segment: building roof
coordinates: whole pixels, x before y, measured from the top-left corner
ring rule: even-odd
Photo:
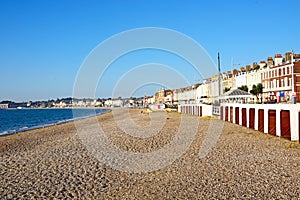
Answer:
[[[240,98],[253,96],[250,93],[239,89],[231,89],[225,93],[223,95],[222,94],[220,98],[222,99],[235,98]]]

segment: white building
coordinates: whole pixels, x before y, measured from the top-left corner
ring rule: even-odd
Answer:
[[[9,105],[10,104],[0,104],[0,109],[8,109]]]
[[[111,106],[114,107],[123,107],[123,100],[119,98],[115,98],[117,99],[113,99],[111,100],[112,104]]]
[[[202,84],[197,88],[196,93],[196,103],[207,103],[207,104],[211,103],[210,98],[210,91],[209,86],[210,88],[210,84],[208,84],[204,81],[205,83]]]
[[[243,72],[239,71],[237,75],[234,75],[233,82],[233,88],[236,89],[239,87],[244,86],[242,85],[247,85],[247,76],[246,72]]]
[[[173,103],[173,94],[171,93],[167,93],[169,94],[166,94],[164,102],[169,105],[172,105]]]
[[[111,107],[113,103],[111,99],[109,99],[105,101],[104,104],[105,107]]]
[[[197,89],[200,84],[193,84],[195,85],[185,87],[183,88],[176,89],[175,92],[174,96],[177,98],[178,104],[178,105],[183,104],[195,104],[196,102],[196,91]]]
[[[264,70],[263,69],[259,69],[257,70],[252,70],[246,74],[246,80],[247,86],[250,92],[251,88],[252,90],[253,85],[257,85],[258,83],[262,83],[262,74]]]
[[[180,88],[175,90],[176,95],[177,97],[178,105],[184,104],[188,104],[189,103],[188,100],[189,92],[187,87],[183,88]]]
[[[147,101],[148,105],[154,104],[155,102],[155,95],[152,96],[147,98]]]
[[[211,103],[218,103],[219,99],[219,95],[222,95],[223,91],[222,85],[221,82],[222,80],[220,79],[219,81],[219,76],[217,75],[213,77],[212,78],[210,84],[210,89],[211,89],[210,93]]]

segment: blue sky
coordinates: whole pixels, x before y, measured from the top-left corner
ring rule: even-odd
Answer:
[[[24,1],[8,0],[4,1],[0,0],[0,100],[26,101],[31,100],[44,100],[72,96],[74,82],[79,69],[84,60],[97,45],[113,35],[130,29],[146,27],[161,27],[175,30],[192,38],[202,46],[216,63],[218,51],[221,55],[221,65],[222,71],[230,70],[232,61],[242,65],[250,64],[255,61],[265,60],[269,56],[279,53],[283,54],[287,51],[293,50],[300,54],[300,42],[298,38],[300,31],[299,21],[300,17],[298,13],[300,1],[296,0],[277,1],[267,0],[249,0],[245,1],[235,0],[224,1],[220,0],[214,1],[139,0],[99,0],[95,1],[57,0],[30,0]],[[161,60],[162,53],[158,53],[152,60],[147,57],[143,59],[139,52],[132,61],[128,59],[119,65],[128,65],[128,69],[144,62],[158,62],[176,65],[174,59],[167,56]],[[121,71],[116,70],[107,75],[105,85],[100,81],[99,89],[96,93],[96,97],[109,97],[116,80],[116,73]],[[177,70],[185,75],[190,84],[202,79],[186,68],[182,62],[178,62]],[[155,93],[148,86],[146,91],[140,90],[135,95]],[[133,60],[141,57],[140,61]]]

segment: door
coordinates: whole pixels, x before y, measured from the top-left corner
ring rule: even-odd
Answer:
[[[200,108],[200,116],[202,116],[202,106],[200,106],[199,110]]]
[[[289,139],[291,138],[290,121],[290,111],[288,110],[281,110],[280,114],[281,124],[281,136]]]
[[[228,107],[226,105],[225,110],[225,121],[228,121]]]
[[[233,107],[230,107],[230,122],[233,123]]]
[[[245,127],[247,126],[247,121],[246,108],[242,108],[242,126],[246,126]]]
[[[276,135],[276,110],[269,110],[268,113],[268,133],[272,135]]]
[[[258,112],[258,131],[263,132],[264,132],[264,110],[263,109],[259,109]]]
[[[235,123],[238,124],[239,124],[239,107],[236,107],[235,110]]]

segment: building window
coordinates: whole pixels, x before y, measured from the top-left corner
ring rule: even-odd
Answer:
[[[287,72],[287,76],[289,73],[289,67],[287,67],[287,71],[286,69]]]
[[[285,73],[285,68],[283,68],[282,76],[283,75],[284,77]]]
[[[281,76],[281,69],[279,69],[279,72],[278,76]]]
[[[278,87],[281,87],[281,80],[278,80],[279,84],[278,83]]]
[[[277,77],[277,70],[275,70],[275,77]]]

